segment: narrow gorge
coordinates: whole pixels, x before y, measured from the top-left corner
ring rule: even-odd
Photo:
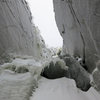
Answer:
[[[28,4],[28,0],[0,0],[0,100],[85,100],[100,100],[100,78],[99,80],[100,74],[100,33],[99,35],[100,29],[100,1],[98,0],[89,0],[85,1],[79,0],[53,0],[53,4],[55,16],[55,20],[59,31],[59,33],[62,37],[63,41],[63,45],[61,51],[57,52],[47,47],[44,40],[41,35],[39,29],[32,20],[32,14],[30,8]]]

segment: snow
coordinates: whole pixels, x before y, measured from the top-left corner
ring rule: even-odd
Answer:
[[[33,73],[35,72],[33,71],[37,71],[35,70],[40,68],[42,71],[42,63],[33,59],[34,58],[27,58],[29,59],[25,58],[27,59],[17,58],[10,63],[6,63],[0,66],[2,67],[0,68],[1,70],[4,69],[4,70],[9,68],[7,67],[10,67],[14,65],[14,67],[15,65],[17,70],[19,67],[25,67],[26,68]]]
[[[33,79],[32,81],[31,75],[28,71],[28,73],[20,74],[16,74],[11,71],[7,70],[4,70],[0,75],[0,100],[28,100],[24,98],[28,98],[30,94],[31,83],[32,85],[33,83]],[[35,87],[35,84],[34,85]]]
[[[40,74],[44,67],[50,63],[50,61],[53,61],[53,63],[56,63],[58,60],[61,65],[62,68],[64,68],[65,64],[63,61],[57,58],[53,58],[48,60],[43,61],[45,60],[43,59],[39,61],[34,60],[34,58],[30,57],[23,58],[17,57],[19,58],[15,58],[11,63],[6,63],[0,67],[0,100],[29,100],[29,97],[30,99],[31,100],[98,100],[100,99],[100,95],[95,89],[91,87],[89,91],[88,92],[84,92],[80,90],[77,88],[74,80],[66,78],[62,78],[50,80],[40,76]],[[11,67],[16,67],[15,70],[16,70],[21,67],[23,67],[29,70],[29,72],[21,73],[17,73],[16,71],[10,70],[13,68]],[[30,96],[32,94],[31,98]],[[33,94],[32,92],[33,90]],[[67,69],[67,66],[66,67]],[[39,88],[36,88],[37,87]]]
[[[14,59],[11,63],[6,63],[0,66],[0,100],[29,100],[29,98],[32,93],[32,91],[34,91],[38,84],[37,82],[39,78],[40,72],[41,74],[42,66],[41,68],[42,64],[41,63],[36,61],[32,58],[31,57],[29,58],[24,58],[26,59],[18,58]],[[29,71],[30,72],[25,72],[24,73],[24,68],[28,69]],[[21,70],[23,70],[23,71],[20,71],[20,73],[16,70],[20,70],[20,68],[22,67],[22,69]]]
[[[91,87],[89,91],[88,92],[84,92],[80,90],[77,88],[76,87],[74,80],[73,80],[66,78],[61,78],[53,80],[45,79],[46,78],[41,78],[40,82],[39,80],[38,88],[37,88],[35,93],[34,91],[32,98],[31,96],[30,100],[99,100],[100,98],[100,94],[98,94],[98,92]]]

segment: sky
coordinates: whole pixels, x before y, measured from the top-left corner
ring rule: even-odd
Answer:
[[[36,26],[38,26],[39,29],[43,38],[45,41],[46,45],[48,45],[50,47],[62,47],[62,37],[61,37],[57,27],[56,24],[53,9],[53,1],[51,0],[27,0],[29,4],[32,14],[33,18],[33,22],[34,22]]]

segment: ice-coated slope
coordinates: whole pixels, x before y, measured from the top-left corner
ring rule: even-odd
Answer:
[[[32,98],[31,96],[30,100],[99,100],[100,98],[100,94],[98,94],[98,92],[92,88],[89,88],[91,89],[87,92],[84,92],[76,88],[75,82],[73,80],[66,78],[62,78],[53,80],[49,80],[44,78],[40,78],[42,79],[39,81],[38,89],[37,87],[36,92],[34,92]]]

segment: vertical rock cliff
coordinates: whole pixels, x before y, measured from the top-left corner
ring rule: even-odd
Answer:
[[[34,91],[37,86],[38,82],[37,84],[38,77],[40,74],[41,68],[42,70],[41,58],[47,59],[50,55],[50,51],[45,47],[45,45],[44,41],[39,33],[39,29],[33,24],[32,20],[32,16],[28,5],[26,1],[27,0],[0,0],[0,100],[29,100],[30,95],[32,95],[32,91]],[[48,57],[47,55],[48,52]]]
[[[41,52],[41,50],[40,41],[42,44],[43,40],[39,38],[42,37],[39,34],[38,30],[32,22],[32,16],[30,10],[26,1],[24,0],[0,0],[0,62],[1,64],[8,61],[6,60],[9,60],[9,54],[14,53],[17,55],[25,55],[32,56],[37,59],[40,58],[42,50]]]
[[[53,0],[54,6],[55,17],[58,28],[63,39],[63,53],[65,54],[69,54],[72,56],[82,58],[82,62],[85,66],[85,68],[88,72],[92,73],[93,72],[94,82],[95,83],[95,87],[100,91],[100,81],[99,79],[100,75],[100,71],[98,70],[100,67],[100,31],[100,1],[98,0],[85,0],[87,1],[81,0]],[[96,69],[96,71],[92,72],[94,71],[92,70]]]

